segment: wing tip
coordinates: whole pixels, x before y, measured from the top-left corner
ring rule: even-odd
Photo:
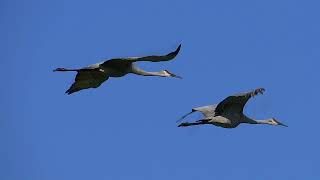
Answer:
[[[73,93],[68,89],[65,93],[65,94],[69,95]]]
[[[181,48],[181,44],[180,44],[175,51],[172,52],[166,55],[167,57],[168,55],[169,59],[172,59],[176,57],[179,52]]]
[[[72,86],[66,91],[65,90],[65,94],[70,95],[77,91],[78,90],[73,89]]]
[[[175,52],[177,54],[178,54],[181,48],[182,44],[180,43]]]

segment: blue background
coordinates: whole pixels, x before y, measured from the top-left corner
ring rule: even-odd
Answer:
[[[261,180],[278,179],[320,179],[319,132],[319,102],[320,14],[318,1],[279,0],[259,1],[248,0],[204,1],[166,0],[156,1],[138,0],[78,1],[1,0],[0,13],[1,26],[0,31],[1,95],[0,110],[0,180],[63,180],[78,179],[147,180],[182,179],[186,180],[203,179],[257,179]],[[78,68],[110,58],[168,53],[176,48],[182,42],[182,49],[174,61],[159,63],[138,63],[144,69],[157,71],[165,68],[185,78],[181,80],[172,78],[144,77],[133,75],[109,80],[97,89],[85,90],[70,96],[63,94],[73,81],[75,73],[52,73],[53,69],[59,67]],[[245,111],[251,118],[275,118],[289,125],[289,129],[264,125],[241,125],[233,130],[210,126],[177,128],[175,121],[194,107],[217,103],[226,96],[259,87],[267,88],[265,95],[254,98],[249,102]],[[200,119],[201,114],[195,114],[187,120]]]

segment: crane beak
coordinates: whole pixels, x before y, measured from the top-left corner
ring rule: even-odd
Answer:
[[[171,76],[169,77],[172,77],[182,79],[182,77],[178,75],[174,74],[167,70],[163,70]]]
[[[174,74],[171,74],[171,77],[182,79],[184,79],[182,77]]]
[[[178,127],[183,127],[190,126],[190,123],[186,122],[179,124]]]
[[[284,124],[279,122],[278,125],[286,127],[288,127],[288,126]]]
[[[284,124],[273,118],[273,119],[276,123],[276,125],[285,126],[283,127],[288,127],[288,126]]]

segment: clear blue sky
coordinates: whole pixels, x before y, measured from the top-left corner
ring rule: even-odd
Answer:
[[[248,1],[229,0],[225,1],[141,0],[75,1],[3,0],[0,7],[0,60],[1,69],[0,136],[0,180],[86,180],[90,179],[105,180],[155,180],[236,179],[240,180],[257,179],[262,180],[279,179],[320,179],[319,111],[320,23],[319,1],[290,0]],[[139,63],[146,70],[158,70],[167,69],[184,77],[184,80],[130,75],[123,78],[111,79],[97,89],[82,91],[70,96],[63,94],[73,81],[75,73],[52,73],[55,67],[82,67],[108,58],[157,54],[164,54],[175,49],[182,42],[182,49],[174,61],[163,63]],[[259,87],[266,87],[266,93],[251,100],[244,111],[253,118],[265,118],[274,117],[287,124],[289,128],[253,125],[242,125],[235,129],[227,129],[211,126],[177,128],[175,122],[179,117],[194,107],[213,104],[232,94],[253,89]],[[194,114],[189,120],[201,118],[200,114]]]

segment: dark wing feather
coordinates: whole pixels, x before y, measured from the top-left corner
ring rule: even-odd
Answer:
[[[180,50],[181,46],[181,43],[176,50],[168,54],[161,56],[148,56],[138,57],[134,57],[122,58],[116,59],[114,60],[119,60],[132,62],[143,61],[157,62],[164,61],[169,61],[176,57],[178,54]]]
[[[109,78],[106,74],[102,72],[97,69],[93,69],[89,70],[87,69],[83,69],[78,72],[76,76],[75,81],[71,86],[66,92],[67,94],[71,94],[78,91],[85,89],[92,88],[96,88],[98,87],[105,81]]]
[[[102,63],[101,62],[101,66],[111,68],[116,70],[119,69],[117,70],[122,70],[130,67],[130,66],[133,62],[126,60],[122,58],[114,58],[116,59],[111,59],[106,61]]]
[[[245,95],[243,96],[230,96],[226,98],[218,104],[217,108],[215,110],[216,115],[222,115],[223,113],[232,111],[238,113],[242,113],[243,109],[249,98],[248,99]]]
[[[135,61],[149,61],[153,62],[168,61],[174,59],[179,52],[181,47],[181,43],[176,50],[163,56],[153,56],[137,57],[129,58],[126,60]]]
[[[250,92],[236,94],[228,97],[218,104],[215,110],[216,115],[222,115],[222,114],[227,112],[242,113],[245,105],[252,96],[254,91],[250,91]]]

